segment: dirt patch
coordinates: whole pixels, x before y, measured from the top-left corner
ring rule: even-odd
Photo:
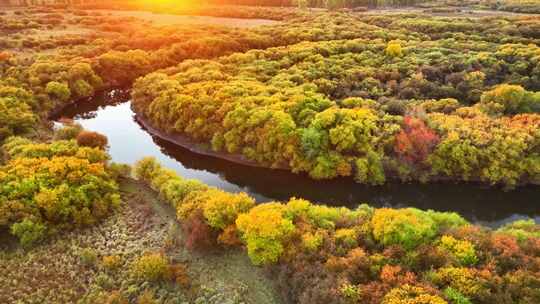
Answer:
[[[172,207],[158,198],[155,192],[142,183],[131,179],[126,179],[121,184],[121,190],[133,200],[144,202],[146,206],[151,206],[154,215],[158,217],[163,225],[168,226],[168,233],[167,238],[172,247],[168,253],[174,260],[188,265],[189,274],[192,279],[199,287],[205,299],[204,303],[231,303],[276,304],[283,303],[277,289],[276,283],[271,280],[264,269],[253,266],[246,254],[241,249],[217,250],[213,252],[193,252],[186,249],[183,245],[183,237],[179,222],[176,219],[176,212]]]

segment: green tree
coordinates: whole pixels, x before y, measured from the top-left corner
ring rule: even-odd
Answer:
[[[52,81],[47,84],[46,89],[46,93],[53,98],[58,100],[63,103],[69,100],[70,96],[71,96],[71,92],[68,85],[67,84],[54,81]]]

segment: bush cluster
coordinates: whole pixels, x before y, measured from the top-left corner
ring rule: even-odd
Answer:
[[[108,174],[105,161],[109,158],[105,152],[96,148],[80,147],[73,141],[57,141],[50,143],[35,143],[27,139],[16,137],[12,137],[7,139],[2,148],[9,159],[0,169],[0,227],[8,227],[12,234],[17,236],[23,246],[30,246],[40,241],[48,235],[57,233],[69,228],[90,225],[107,216],[121,203],[116,182]]]
[[[187,234],[199,234],[189,236],[188,241],[204,241],[206,246],[217,246],[218,240],[235,234],[240,242],[227,244],[244,245],[252,262],[257,265],[273,265],[287,297],[295,303],[501,303],[537,302],[540,296],[534,289],[540,282],[536,275],[540,265],[533,253],[539,250],[539,226],[532,221],[519,221],[494,230],[470,224],[455,213],[445,213],[407,208],[403,209],[373,208],[363,204],[354,210],[313,204],[306,200],[293,198],[286,203],[272,202],[256,205],[244,194],[228,194],[192,181],[188,182],[169,170],[162,168],[153,158],[144,158],[135,167],[136,175],[154,189],[173,206],[178,209],[178,221],[187,222]],[[192,218],[198,219],[194,228]]]

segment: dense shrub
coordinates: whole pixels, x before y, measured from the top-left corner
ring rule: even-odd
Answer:
[[[392,289],[388,294],[386,294],[381,304],[446,304],[449,303],[439,296],[435,295],[431,295],[424,289],[420,287],[412,286],[408,285],[404,285],[404,286],[397,288]]]
[[[62,126],[55,129],[54,134],[54,139],[57,140],[66,140],[75,139],[78,135],[83,129],[81,125],[77,123],[76,124],[73,120],[65,119],[61,119]]]
[[[106,270],[111,271],[117,270],[121,266],[123,262],[121,257],[118,255],[106,255],[108,256],[103,256],[102,261],[102,263],[101,263]]]
[[[291,220],[285,217],[285,207],[277,203],[270,203],[254,207],[249,213],[240,215],[236,221],[236,225],[246,242],[249,256],[253,262],[257,265],[277,262],[284,249],[283,243],[290,235],[294,231],[294,226]]]
[[[447,251],[457,260],[460,265],[467,266],[471,266],[477,263],[478,261],[474,245],[467,241],[458,240],[450,236],[444,236],[440,239],[440,248]]]
[[[437,233],[438,228],[432,218],[424,212],[416,209],[410,208],[402,210],[383,208],[375,211],[372,219],[373,231],[373,235],[375,239],[382,244],[387,245],[401,245],[408,249],[412,249],[417,246],[423,243],[429,242]]]
[[[11,54],[7,52],[3,51],[1,52],[0,53],[0,62],[9,60],[11,58]]]
[[[191,250],[202,250],[211,248],[215,243],[215,233],[212,229],[205,221],[204,217],[200,211],[198,212],[196,211],[183,218],[182,228],[184,233],[184,242],[187,248]]]
[[[531,181],[536,181],[540,175],[536,153],[532,152],[539,139],[537,131],[540,120],[540,116],[533,114],[523,114],[510,117],[491,118],[483,114],[473,112],[472,117],[468,117],[469,112],[464,111],[454,115],[432,114],[430,118],[437,131],[446,135],[441,136],[441,141],[427,160],[432,168],[432,174],[441,175],[464,180],[478,180],[487,182],[492,184],[501,183],[508,185],[515,185],[521,181],[524,175]]]
[[[526,91],[524,88],[518,85],[511,85],[503,84],[489,91],[483,93],[481,97],[481,104],[489,113],[500,113],[511,114],[533,112],[540,113],[540,94],[538,93]]]
[[[6,138],[13,135],[18,135],[26,133],[33,129],[38,120],[38,118],[33,112],[30,106],[24,102],[20,102],[14,98],[10,97],[0,97],[0,142]]]
[[[155,174],[161,169],[161,165],[157,162],[155,158],[151,157],[146,157],[138,161],[134,167],[134,171],[135,175],[137,178],[146,182],[149,184],[151,183],[154,174]]]
[[[27,246],[42,239],[48,234],[53,234],[70,227],[90,225],[107,216],[120,202],[116,183],[108,174],[103,163],[106,158],[103,152],[87,148],[79,148],[74,142],[54,142],[50,144],[35,144],[27,140],[12,137],[3,148],[11,158],[0,170],[0,226],[10,227],[12,233],[18,237],[23,245]]]
[[[187,197],[179,211],[184,214],[190,214],[196,209],[201,209],[203,215],[206,221],[211,227],[219,230],[223,230],[230,225],[234,224],[239,214],[249,211],[254,205],[254,200],[245,193],[233,194],[214,189],[210,189],[204,193],[197,194],[197,199],[191,203]],[[183,212],[182,209],[190,209]]]
[[[11,226],[11,233],[17,237],[23,247],[27,247],[35,244],[45,238],[47,229],[46,226],[38,222],[34,222],[31,220],[26,218],[20,222],[16,223]]]
[[[63,103],[69,100],[71,95],[71,93],[68,85],[64,83],[60,83],[55,81],[50,81],[46,86],[46,92],[53,98],[57,99],[61,102]]]
[[[472,304],[472,302],[458,291],[450,287],[449,287],[444,290],[444,293],[445,297],[449,299],[452,303],[461,304]]]
[[[533,219],[528,220],[520,220],[509,223],[498,229],[498,231],[507,234],[511,235],[515,237],[520,241],[524,241],[530,238],[536,238],[540,237],[540,230],[538,226]]]
[[[399,157],[411,163],[422,163],[432,151],[439,141],[439,136],[432,130],[425,126],[424,122],[418,119],[406,116],[403,122],[403,127],[399,134],[396,137],[396,143],[395,150]]]
[[[399,42],[395,41],[392,41],[388,43],[388,44],[385,51],[388,56],[395,57],[399,57],[403,55],[402,50],[402,48]]]
[[[121,164],[113,162],[109,164],[108,169],[109,172],[112,177],[116,180],[121,177],[124,178],[130,178],[132,173],[132,169],[130,165],[126,164]]]
[[[87,160],[91,163],[104,163],[109,157],[104,151],[97,148],[83,147],[78,146],[76,142],[72,140],[65,140],[53,141],[49,143],[36,143],[24,138],[18,137],[10,137],[5,142],[3,149],[11,159],[20,158],[52,158],[56,156],[74,157]]]
[[[77,135],[76,139],[79,146],[83,146],[102,149],[105,149],[108,143],[107,137],[103,135],[96,132],[88,131],[82,131]]]
[[[485,296],[489,292],[485,283],[485,280],[476,270],[468,268],[450,267],[443,267],[445,268],[440,268],[434,276],[434,280],[436,284],[449,287],[460,293],[465,297],[469,297],[471,300],[481,298]]]
[[[166,257],[161,254],[157,253],[152,253],[141,256],[138,260],[134,261],[131,267],[131,271],[134,277],[142,281],[155,282],[165,279],[169,277],[169,263]]]

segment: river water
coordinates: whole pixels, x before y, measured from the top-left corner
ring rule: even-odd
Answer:
[[[297,175],[285,171],[250,167],[207,156],[199,155],[149,134],[134,118],[135,113],[131,110],[128,92],[112,91],[88,101],[72,105],[65,109],[60,116],[74,119],[86,129],[98,132],[107,136],[109,140],[109,151],[113,162],[133,164],[144,156],[155,156],[164,166],[176,170],[182,177],[197,179],[207,184],[232,192],[245,191],[261,202],[275,200],[287,201],[290,197],[300,197],[315,202],[338,206],[355,207],[361,203],[366,203],[378,207],[413,207],[443,211],[455,211],[471,221],[491,226],[499,226],[509,221],[524,218],[532,218],[540,223],[540,186],[521,187],[512,191],[507,191],[482,185],[470,184],[437,183],[423,184],[414,183],[410,184],[392,183],[377,187],[360,185],[349,179],[337,179],[329,181],[315,181],[304,175]]]

